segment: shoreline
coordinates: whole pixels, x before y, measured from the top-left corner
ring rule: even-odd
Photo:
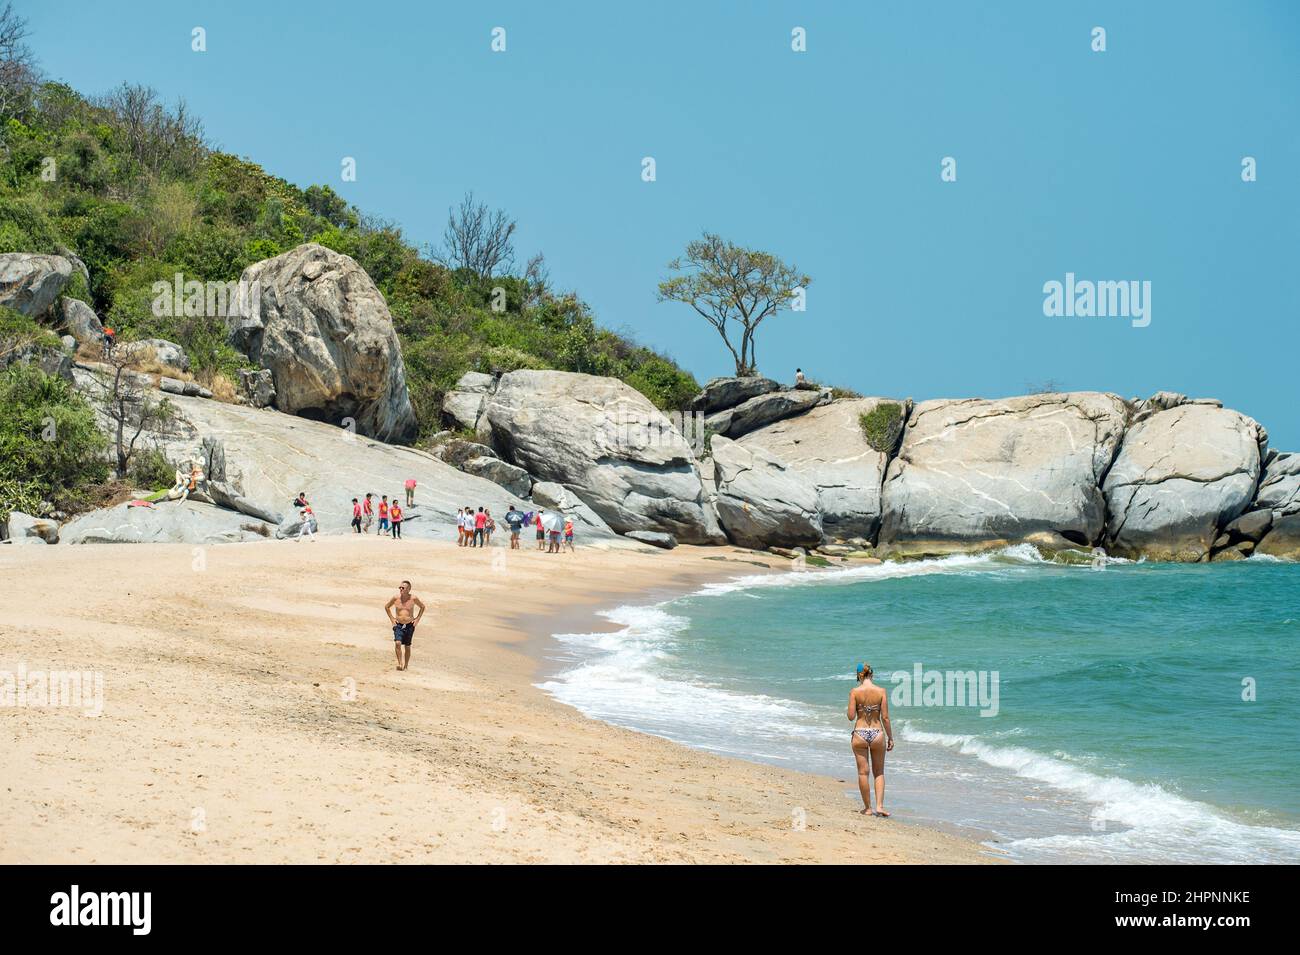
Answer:
[[[577,555],[516,555],[499,574],[490,564],[499,550],[461,553],[453,544],[335,537],[302,544],[286,541],[210,546],[203,571],[190,571],[194,548],[183,545],[79,546],[66,553],[30,548],[0,554],[0,570],[17,585],[0,598],[0,667],[102,670],[106,687],[103,715],[92,719],[63,708],[2,709],[4,760],[14,768],[2,862],[835,862],[868,849],[891,862],[997,862],[995,850],[903,821],[862,818],[834,779],[714,755],[588,718],[534,686],[541,660],[526,653],[539,628],[553,635],[565,620],[605,623],[596,613],[630,594],[661,600],[689,584],[735,577],[737,569],[690,552],[579,551]],[[404,575],[434,615],[417,632],[410,671],[396,673],[381,604]],[[38,606],[31,593],[75,595],[75,603]],[[338,686],[351,680],[356,697],[342,700]],[[516,595],[533,602],[528,609],[503,605]]]

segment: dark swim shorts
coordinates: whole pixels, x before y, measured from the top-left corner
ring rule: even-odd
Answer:
[[[405,646],[410,646],[412,641],[414,630],[414,623],[405,623],[401,624],[395,624],[393,628],[394,642],[399,641]]]

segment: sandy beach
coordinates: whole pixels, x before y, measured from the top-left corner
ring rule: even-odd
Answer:
[[[0,671],[89,671],[103,678],[102,714],[65,706],[0,706],[0,760],[6,768],[0,823],[0,863],[828,862],[967,863],[996,861],[982,846],[906,823],[898,805],[890,821],[859,816],[847,747],[843,781],[726,759],[585,718],[532,686],[545,635],[576,624],[594,629],[593,611],[757,570],[749,564],[704,559],[752,556],[726,547],[649,553],[580,549],[575,555],[460,549],[448,543],[335,536],[306,543],[279,541],[212,546],[146,545],[0,548]],[[405,577],[429,609],[416,633],[410,670],[397,673],[383,605]]]

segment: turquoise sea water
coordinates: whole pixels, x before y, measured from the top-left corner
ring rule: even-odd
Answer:
[[[716,752],[823,773],[845,781],[846,812],[858,806],[845,708],[855,661],[867,659],[890,696],[898,747],[887,758],[888,806],[900,816],[961,831],[1021,860],[1055,862],[1300,861],[1300,565],[1263,560],[1211,565],[1116,563],[1101,569],[1045,563],[1027,546],[991,556],[750,577],[653,606],[622,607],[606,614],[619,628],[607,633],[557,635],[552,675],[543,688],[590,715]],[[930,698],[906,695],[919,666],[923,681],[974,673],[988,692],[982,703],[932,690]]]

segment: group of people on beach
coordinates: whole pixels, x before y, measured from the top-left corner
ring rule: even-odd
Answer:
[[[406,517],[404,508],[395,494],[391,501],[387,495],[380,495],[377,504],[373,492],[365,494],[363,499],[353,498],[351,526],[356,534],[368,534],[375,521],[377,512],[378,519],[377,536],[388,536],[393,539],[400,539],[402,524]],[[405,507],[409,508],[414,507],[414,492],[416,485],[415,479],[407,479],[405,491]]]

